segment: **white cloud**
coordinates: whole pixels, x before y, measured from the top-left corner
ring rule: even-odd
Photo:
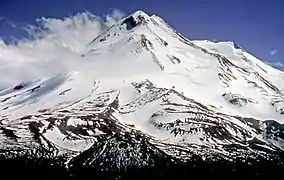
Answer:
[[[5,17],[0,16],[0,29],[4,23],[5,23],[6,19]]]
[[[114,8],[111,12],[106,15],[107,24],[110,26],[116,23],[120,20],[126,16],[126,14],[119,10],[115,9]]]
[[[0,37],[0,89],[15,85],[20,82],[34,80],[40,77],[50,76],[58,73],[62,73],[82,67],[82,60],[80,52],[84,49],[84,47],[116,20],[122,17],[118,10],[109,15],[105,22],[100,18],[88,12],[80,13],[74,16],[61,19],[45,18],[38,20],[38,26],[28,26],[26,29],[30,35],[30,38],[18,41],[17,44],[6,45]]]
[[[277,50],[276,49],[272,49],[271,51],[270,49],[270,53],[272,56],[276,54],[277,52]]]
[[[17,27],[15,23],[11,22],[9,23],[11,27],[16,28]]]
[[[0,29],[4,24],[5,26],[5,24],[14,28],[17,26],[9,19],[5,17],[0,16]]]

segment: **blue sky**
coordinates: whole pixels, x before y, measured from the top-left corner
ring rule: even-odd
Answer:
[[[37,18],[44,17],[53,17],[58,18],[63,17],[87,10],[97,15],[102,16],[114,9],[118,9],[128,14],[137,10],[142,10],[150,14],[155,13],[162,17],[178,31],[190,39],[230,40],[235,41],[253,54],[265,61],[277,61],[284,62],[284,13],[283,9],[284,5],[284,1],[280,0],[240,0],[236,1],[230,0],[177,0],[173,1],[169,0],[0,0],[0,36],[6,38],[10,36],[21,37],[25,34],[19,28],[31,23],[34,23]]]

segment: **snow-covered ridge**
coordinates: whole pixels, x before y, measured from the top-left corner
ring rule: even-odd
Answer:
[[[131,137],[141,139],[145,138],[172,156],[178,156],[172,151],[167,150],[173,147],[194,151],[193,146],[211,148],[218,153],[229,155],[224,147],[236,145],[246,148],[257,142],[262,142],[262,146],[273,151],[283,149],[283,143],[282,135],[278,133],[282,126],[284,113],[283,79],[284,73],[267,65],[247,52],[234,42],[190,41],[177,32],[161,18],[155,15],[150,16],[140,10],[133,14],[122,19],[102,31],[91,39],[82,50],[69,52],[67,57],[78,58],[75,69],[71,68],[64,72],[43,77],[38,77],[36,81],[25,81],[0,91],[0,114],[1,118],[0,127],[0,146],[6,148],[14,147],[21,148],[23,144],[28,143],[48,149],[56,149],[60,152],[64,151],[81,152],[106,139],[110,139],[109,144],[116,143],[112,136]],[[111,146],[107,153],[114,152],[120,154]],[[166,147],[163,143],[168,143],[170,148]]]

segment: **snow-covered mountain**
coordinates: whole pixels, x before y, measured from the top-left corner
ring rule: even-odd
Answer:
[[[134,168],[152,167],[161,162],[185,164],[199,157],[199,161],[211,162],[222,159],[223,161],[243,163],[265,160],[280,164],[284,162],[282,153],[284,149],[284,106],[283,85],[284,73],[269,66],[250,54],[234,42],[190,41],[177,32],[161,18],[155,15],[150,16],[140,10],[121,20],[93,39],[76,57],[82,61],[82,66],[76,70],[48,77],[40,78],[36,81],[24,82],[0,91],[0,148],[1,157],[8,159],[17,156],[47,157],[52,158],[65,156],[64,162],[67,169],[76,176],[85,168],[102,172],[123,172]]]

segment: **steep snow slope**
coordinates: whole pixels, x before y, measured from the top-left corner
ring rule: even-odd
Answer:
[[[281,107],[273,107],[272,105],[276,98],[282,101],[282,90],[281,85],[278,85],[284,74],[266,65],[232,43],[218,43],[215,52],[207,44],[194,42],[196,44],[206,48],[209,52],[195,45],[178,34],[162,20],[156,16],[150,17],[144,14],[139,26],[125,31],[120,24],[113,27],[106,32],[95,39],[89,47],[91,52],[85,56],[91,57],[105,51],[116,54],[116,62],[121,65],[112,64],[116,67],[122,65],[123,67],[116,69],[125,69],[121,74],[132,71],[124,68],[131,67],[136,76],[141,73],[151,77],[151,81],[161,87],[170,88],[174,86],[179,92],[183,92],[185,96],[190,97],[204,104],[216,106],[220,111],[232,114],[248,116],[261,119],[267,119],[271,118],[281,121]],[[252,99],[242,105],[227,103],[228,99],[235,99],[236,96],[246,99]],[[125,62],[129,65],[125,67],[124,63],[126,60],[135,59],[130,62]],[[155,70],[154,62],[156,64],[156,68],[160,68],[161,72]],[[119,58],[123,54],[123,61]],[[160,76],[154,73],[158,73],[164,74]],[[134,62],[136,65],[128,64]],[[107,59],[105,56],[100,59]],[[110,68],[103,68],[104,70]]]
[[[275,115],[275,111],[281,114],[283,110],[282,105],[278,106],[278,105],[283,103],[283,72],[269,66],[258,59],[251,55],[234,42],[220,42],[216,43],[208,41],[192,41],[196,44],[207,49],[213,53],[218,53],[223,55],[227,58],[234,64],[248,71],[248,75],[244,77],[247,82],[238,84],[237,83],[238,88],[234,88],[229,91],[231,92],[235,91],[236,94],[238,94],[255,99],[259,105],[254,105],[255,110],[249,108],[244,111],[250,111],[248,112],[240,111],[244,115],[262,119],[277,119],[281,122],[282,118],[281,116]],[[247,83],[249,84],[253,84],[253,90],[251,94],[248,94],[250,90],[245,87],[243,91],[240,86],[246,86]],[[261,108],[263,113],[258,113]],[[250,75],[253,78],[249,78]]]
[[[207,40],[194,40],[192,42],[201,47],[205,48],[211,52],[214,52],[219,53],[227,57],[228,58],[238,66],[250,68],[259,73],[270,81],[271,81],[279,86],[279,88],[283,89],[283,84],[281,83],[283,76],[283,72],[268,65],[254,56],[250,54],[244,49],[241,46],[234,42],[229,41],[227,42],[215,42],[217,43]],[[242,59],[243,61],[240,60]]]
[[[84,162],[92,163],[105,160],[98,158],[113,153],[114,157],[106,160],[124,168],[130,164],[146,164],[152,161],[143,159],[143,154],[150,151],[142,151],[140,146],[147,146],[154,152],[158,149],[170,156],[184,160],[191,157],[193,152],[200,155],[221,154],[227,159],[248,156],[254,153],[273,152],[283,149],[283,134],[282,127],[284,111],[284,103],[281,82],[283,73],[266,65],[231,42],[215,43],[204,41],[190,41],[178,33],[159,17],[154,15],[150,17],[142,11],[138,11],[115,24],[91,41],[82,52],[76,55],[83,64],[77,70],[32,82],[25,82],[0,92],[1,124],[0,144],[3,149],[29,149],[29,143],[33,147],[41,148],[53,153],[92,151],[90,157],[83,156]],[[141,163],[129,157],[131,153],[127,151],[119,151],[115,148],[124,149],[125,141],[131,145],[134,154],[141,159]],[[236,146],[243,150],[236,151]],[[70,163],[78,163],[76,159]]]

